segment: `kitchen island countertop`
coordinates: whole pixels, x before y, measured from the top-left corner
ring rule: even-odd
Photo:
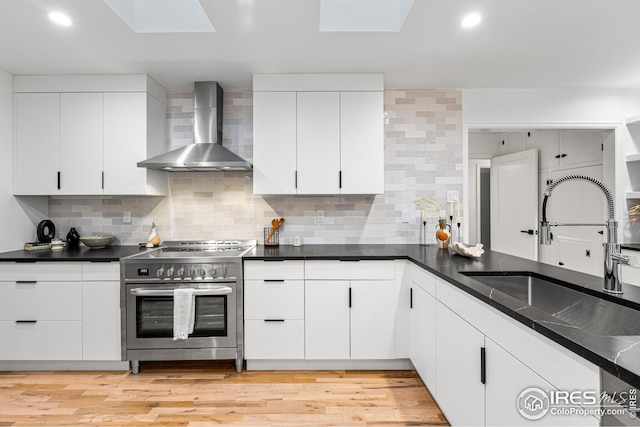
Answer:
[[[540,333],[612,374],[640,389],[640,336],[611,336],[599,335],[566,323],[544,312],[461,273],[466,272],[531,272],[570,284],[573,289],[640,310],[640,287],[624,284],[622,296],[614,296],[602,293],[603,279],[598,277],[497,252],[487,251],[479,258],[468,258],[452,254],[433,245],[329,245],[306,245],[299,247],[288,246],[270,247],[258,246],[244,255],[243,260],[287,260],[291,259],[308,260],[336,259],[363,260],[406,259],[422,267],[431,273],[493,307],[524,325]]]

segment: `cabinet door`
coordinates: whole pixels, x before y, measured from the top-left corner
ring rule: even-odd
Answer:
[[[296,120],[297,116],[296,107],[296,92],[253,92],[253,133],[254,137],[253,152],[253,194],[296,194]]]
[[[539,154],[538,165],[540,169],[546,169],[559,166],[560,158],[558,157],[559,151],[558,130],[543,130],[528,132],[527,145],[526,149],[537,149]]]
[[[83,329],[82,334],[83,360],[121,360],[121,325],[120,302],[120,283],[116,281],[83,282]]]
[[[143,194],[147,191],[146,184],[147,169],[137,167],[137,162],[147,159],[147,93],[104,93],[104,194]]]
[[[56,93],[17,93],[15,97],[15,160],[13,188],[14,194],[23,195],[49,195],[58,193],[57,178],[60,167],[60,95]]]
[[[340,151],[341,173],[341,194],[384,194],[384,144],[383,111],[384,107],[383,92],[340,92]]]
[[[305,284],[305,359],[350,359],[350,337],[349,288],[349,281],[307,280]]]
[[[417,286],[412,286],[412,307],[410,311],[410,358],[420,376],[432,395],[436,394],[436,299],[424,290]]]
[[[500,156],[519,152],[527,150],[527,134],[524,132],[515,132],[504,135],[501,141],[500,150]]]
[[[60,193],[81,195],[102,194],[103,152],[103,93],[62,93],[60,97],[61,110],[60,121],[60,154],[61,174]]]
[[[560,166],[567,166],[585,163],[597,163],[602,164],[603,160],[603,143],[604,139],[603,132],[599,131],[573,130],[567,130],[559,132],[560,162]]]
[[[484,425],[484,410],[485,406],[484,391],[484,385],[481,381],[481,350],[484,346],[484,335],[441,303],[436,303],[436,320],[437,324],[436,345],[437,368],[436,379],[437,387],[436,400],[450,424],[456,426],[477,425]]]
[[[351,281],[351,359],[395,359],[395,310],[394,281]]]
[[[297,194],[339,194],[340,168],[340,92],[297,92]]]

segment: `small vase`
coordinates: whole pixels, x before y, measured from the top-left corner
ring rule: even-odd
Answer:
[[[446,219],[439,219],[437,225],[435,226],[436,230],[436,239],[439,248],[443,249],[447,249],[451,239],[451,226],[446,223]]]
[[[80,240],[80,236],[76,229],[72,227],[67,234],[66,237],[67,244],[69,248],[75,248],[79,247]]]

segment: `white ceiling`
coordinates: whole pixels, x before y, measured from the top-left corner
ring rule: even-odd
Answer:
[[[369,33],[328,33],[319,31],[320,0],[200,0],[216,29],[215,33],[137,34],[101,0],[0,0],[0,68],[12,74],[84,74],[147,73],[168,89],[190,89],[194,80],[218,80],[224,89],[250,89],[252,73],[384,72],[387,88],[448,87],[458,88],[509,87],[538,88],[596,87],[603,88],[640,88],[640,56],[637,51],[640,40],[640,0],[416,0],[401,32]],[[56,27],[46,16],[53,9],[67,11],[75,23],[69,28]],[[459,26],[463,15],[473,10],[483,14],[483,22],[474,29],[464,30]]]

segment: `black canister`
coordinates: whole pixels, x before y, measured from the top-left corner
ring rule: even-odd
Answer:
[[[66,237],[67,244],[69,248],[75,248],[79,247],[80,240],[80,236],[76,229],[72,227],[67,234]]]

